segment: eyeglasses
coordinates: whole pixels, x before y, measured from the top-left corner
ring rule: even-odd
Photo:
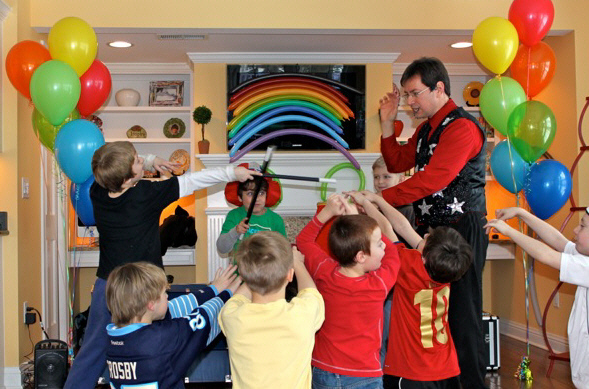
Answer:
[[[406,93],[403,94],[402,97],[403,100],[407,101],[409,97],[414,97],[412,98],[417,99],[419,95],[420,95],[427,90],[431,89],[428,87],[427,87],[422,90],[417,92],[413,91]]]

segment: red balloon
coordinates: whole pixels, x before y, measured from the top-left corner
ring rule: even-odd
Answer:
[[[554,17],[554,7],[551,0],[514,0],[509,9],[508,19],[514,26],[518,32],[520,42],[528,46],[533,46],[542,40],[552,25]]]
[[[542,41],[531,47],[521,44],[515,58],[510,67],[512,78],[519,82],[525,90],[528,97],[533,97],[545,88],[554,76],[556,65],[556,60],[554,52],[549,45]]]
[[[87,116],[95,112],[107,99],[111,90],[112,82],[110,73],[107,67],[99,60],[94,60],[94,61],[88,70],[80,77],[81,87],[81,93],[78,101],[77,108],[81,115]]]
[[[6,59],[6,67],[7,75],[12,84],[22,95],[31,100],[29,87],[31,78],[37,67],[47,61],[51,60],[50,54],[47,48],[37,42],[29,40],[25,40],[18,43],[13,46],[8,53]]]

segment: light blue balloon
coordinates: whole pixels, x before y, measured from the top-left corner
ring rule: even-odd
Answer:
[[[490,160],[491,170],[497,182],[510,192],[515,194],[523,189],[527,173],[531,165],[524,161],[512,145],[507,140],[503,140],[495,146],[491,155]]]
[[[57,134],[54,147],[55,155],[59,165],[68,178],[73,182],[77,184],[81,184],[88,180],[92,174],[91,162],[94,152],[103,145],[105,144],[104,136],[95,124],[85,119],[78,119],[65,124]]]
[[[555,213],[567,202],[572,190],[572,179],[569,171],[561,162],[554,160],[543,160],[533,165],[530,169],[525,181],[524,193],[532,212],[538,217],[542,219],[547,219]]]

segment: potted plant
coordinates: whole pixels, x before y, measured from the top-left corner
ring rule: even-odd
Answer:
[[[193,120],[197,123],[201,125],[202,140],[198,142],[198,148],[200,154],[208,154],[209,150],[209,141],[204,137],[205,131],[205,125],[209,123],[211,119],[212,115],[211,110],[207,107],[203,105],[198,107],[194,109],[193,114]]]

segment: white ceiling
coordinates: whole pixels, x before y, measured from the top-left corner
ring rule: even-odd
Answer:
[[[406,63],[423,56],[434,56],[446,63],[473,64],[477,62],[471,48],[463,49],[453,49],[448,46],[455,41],[471,40],[472,31],[441,30],[420,30],[283,30],[239,30],[167,29],[150,30],[146,29],[107,30],[96,28],[99,44],[98,59],[106,63],[141,63],[190,62],[186,53],[269,52],[290,52],[319,53],[327,52],[342,53],[398,53],[397,63]],[[203,40],[160,40],[158,35],[205,35]],[[117,49],[109,47],[107,43],[115,40],[126,40],[133,43],[133,47],[126,49]]]

